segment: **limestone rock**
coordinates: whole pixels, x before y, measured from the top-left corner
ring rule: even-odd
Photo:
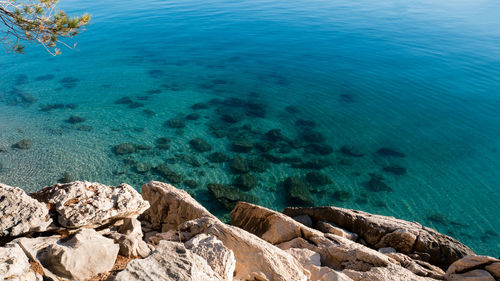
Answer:
[[[117,244],[118,242],[120,248],[119,253],[126,257],[145,257],[149,255],[151,251],[147,244],[142,239],[143,235],[140,221],[134,218],[128,218],[124,219],[124,223],[119,227],[118,231],[111,234],[110,235]]]
[[[25,254],[20,246],[16,244],[12,244],[7,247],[0,247],[0,280],[11,281],[42,281],[42,276],[34,272],[31,268],[28,257]]]
[[[415,222],[410,222],[390,217],[370,214],[365,212],[334,207],[318,207],[316,208],[286,208],[283,212],[287,215],[293,217],[307,214],[315,221],[329,221],[342,228],[358,234],[367,244],[367,245],[376,249],[387,247],[391,247],[402,253],[409,254],[415,254],[424,253],[429,259],[428,261],[432,264],[440,266],[448,266],[455,261],[467,255],[474,254],[471,249],[454,239],[429,228],[423,226]]]
[[[218,238],[225,246],[233,251],[236,259],[235,280],[269,280],[280,281],[291,280],[295,281],[307,279],[307,273],[297,261],[289,254],[253,235],[237,227],[227,225],[214,218],[204,217],[199,219],[186,222],[179,227],[181,231],[189,234],[191,237],[201,233],[212,235]]]
[[[84,229],[79,230],[70,240],[61,240],[39,251],[37,255],[42,265],[53,273],[63,278],[75,280],[86,280],[100,273],[106,272],[111,270],[117,257],[119,250],[119,246],[113,243],[112,239],[105,238],[92,229]]]
[[[144,216],[144,220],[149,222],[154,230],[159,230],[162,232],[166,232],[169,230],[177,230],[177,227],[183,222],[203,217],[209,217],[216,218],[186,192],[178,189],[169,184],[155,181],[152,181],[142,186],[142,195],[144,199],[150,202],[151,206],[143,215]]]
[[[434,281],[436,280],[426,277],[421,277],[416,275],[404,268],[395,265],[391,265],[387,267],[374,267],[367,271],[356,271],[348,269],[341,271],[350,278],[355,281],[412,281]]]
[[[350,232],[343,229],[334,225],[335,224],[325,221],[318,221],[316,224],[316,229],[317,229],[325,233],[329,233],[343,237],[349,239],[353,241],[356,241],[358,237],[359,236],[355,233]]]
[[[447,275],[445,280],[448,281],[495,281],[495,279],[488,271],[481,269],[476,269],[460,274],[455,273],[453,274]]]
[[[293,217],[294,220],[303,224],[308,227],[312,227],[313,225],[312,219],[309,216],[305,215],[300,215],[302,216]]]
[[[449,266],[446,272],[445,280],[494,280],[494,278],[500,278],[500,260],[492,257],[486,256],[469,255],[455,262]]]
[[[182,243],[167,241],[161,241],[151,255],[144,259],[136,259],[128,263],[127,267],[116,275],[115,281],[131,281],[135,280],[146,281],[176,281],[180,280],[187,281],[218,281],[220,280],[216,274],[203,258],[186,249]]]
[[[263,207],[243,202],[239,202],[231,213],[231,220],[232,224],[258,236],[272,244],[277,244],[288,241],[300,236],[300,226],[301,224],[288,217]]]
[[[419,260],[414,260],[407,256],[401,253],[396,253],[395,251],[393,252],[386,253],[387,256],[392,258],[398,262],[403,267],[407,269],[415,274],[419,276],[428,277],[440,280],[444,279],[445,272],[441,268],[432,265],[426,262]],[[384,252],[384,250],[380,251],[378,252]],[[387,248],[381,248],[384,249],[389,249]],[[389,248],[393,250],[395,249]]]
[[[236,262],[233,251],[226,248],[222,242],[218,239],[216,237],[204,234],[199,234],[185,243],[186,248],[190,249],[194,253],[200,256],[206,260],[208,264],[218,276],[220,276],[222,281],[229,281],[233,280],[233,274],[236,266]]]
[[[12,187],[4,184],[0,184],[0,237],[5,236],[16,236],[27,233],[46,230],[52,221],[49,216],[47,207],[43,204],[30,197],[21,189],[17,187]]]
[[[291,240],[295,238],[303,238],[303,243],[300,248],[304,247],[306,243],[312,245],[307,248],[320,254],[322,263],[323,264],[334,269],[341,270],[347,268],[357,270],[368,270],[372,267],[385,266],[394,261],[384,255],[355,242],[339,236],[330,234],[325,234],[317,230],[309,228],[282,214],[263,207],[245,203],[239,203],[235,208],[231,214],[231,218],[233,225],[244,229],[254,234],[271,243],[276,244]],[[278,245],[282,249],[287,249],[282,247]]]
[[[94,183],[83,181],[79,181],[65,184],[58,184],[50,186],[32,194],[32,196],[42,202],[50,204],[55,211],[58,222],[63,226],[69,228],[75,228],[86,227],[95,228],[121,218],[136,217],[149,208],[149,203],[143,200],[140,194],[132,187],[126,184],[122,184],[118,186],[108,186],[98,183]]]
[[[27,238],[25,237],[17,238],[6,245],[17,245],[21,247],[26,255],[32,262],[36,262],[39,267],[40,267],[43,274],[48,280],[59,280],[59,278],[49,270],[45,267],[43,265],[37,256],[39,251],[49,246],[57,243],[61,239],[61,235],[55,235],[47,237]]]
[[[312,265],[321,266],[321,256],[317,253],[313,251],[306,248],[289,248],[285,251],[289,253],[300,262],[303,266]]]

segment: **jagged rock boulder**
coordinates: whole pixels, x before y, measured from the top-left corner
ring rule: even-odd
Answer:
[[[75,233],[70,239],[63,239],[38,251],[37,256],[43,266],[58,276],[64,278],[74,280],[86,280],[97,275],[111,270],[116,260],[119,250],[119,246],[114,244],[113,240],[104,237],[98,234],[95,230],[83,228]]]
[[[469,255],[455,262],[449,266],[446,272],[445,280],[450,281],[464,281],[468,280],[477,281],[491,281],[500,279],[500,260],[492,257],[486,256]]]
[[[119,227],[117,231],[110,234],[110,237],[118,244],[120,248],[119,253],[126,257],[145,257],[150,254],[151,250],[143,239],[142,240],[143,235],[140,221],[134,218],[128,218],[123,220],[123,224]]]
[[[308,280],[321,281],[353,281],[348,277],[340,272],[327,267],[321,267],[321,258],[319,254],[306,248],[290,248],[286,250],[286,251],[296,258],[302,265],[306,269],[311,273],[311,275]]]
[[[315,228],[325,233],[329,233],[343,237],[352,240],[352,241],[356,241],[358,237],[359,236],[355,233],[350,232],[343,229],[334,225],[333,223],[324,221],[318,221]]]
[[[131,281],[135,280],[146,281],[176,281],[180,280],[187,281],[217,281],[221,280],[203,258],[193,253],[185,247],[182,243],[167,241],[161,241],[151,255],[144,259],[138,259],[130,261],[125,269],[117,274],[114,281]]]
[[[42,276],[32,270],[29,260],[20,246],[16,244],[12,244],[7,247],[0,247],[0,280],[11,281],[42,281]]]
[[[356,271],[348,269],[341,271],[346,275],[354,281],[412,281],[434,281],[436,280],[431,278],[418,276],[414,274],[410,271],[402,267],[394,265],[390,265],[386,267],[374,267],[369,270],[365,271]]]
[[[101,226],[118,219],[125,218],[136,217],[149,208],[149,203],[143,200],[140,194],[132,187],[126,184],[121,184],[118,186],[108,186],[98,183],[94,183],[83,181],[79,181],[65,184],[58,184],[47,187],[30,195],[40,201],[49,204],[50,208],[60,225],[67,228],[78,228],[82,227],[93,228]]]
[[[21,189],[17,187],[12,187],[4,184],[0,184],[0,237],[5,236],[16,236],[27,233],[45,231],[52,221],[48,215],[49,211],[45,205],[30,197]]]
[[[432,265],[424,261],[419,260],[415,260],[401,253],[398,253],[394,250],[388,253],[384,253],[389,257],[392,258],[398,262],[401,266],[407,269],[415,274],[419,276],[428,277],[439,280],[443,280],[445,273],[441,268]],[[383,251],[378,250],[382,253]]]
[[[417,255],[423,260],[435,265],[442,267],[448,266],[455,261],[465,256],[474,254],[471,249],[454,239],[415,222],[410,222],[386,216],[375,215],[360,211],[333,207],[317,207],[315,208],[286,208],[283,213],[292,217],[300,215],[308,215],[312,218],[314,222],[321,221],[326,221],[331,222],[340,227],[356,234],[366,242],[368,246],[377,249],[387,247],[391,247],[402,253]]]
[[[235,280],[262,280],[287,281],[291,280],[296,281],[307,279],[307,273],[297,261],[289,254],[270,244],[254,235],[247,232],[239,228],[227,225],[214,218],[204,217],[199,219],[186,222],[180,226],[180,231],[186,233],[188,238],[203,233],[217,237],[225,246],[233,251],[236,259]]]
[[[159,230],[162,232],[166,232],[169,230],[176,230],[178,226],[184,222],[206,216],[209,217],[216,218],[212,214],[195,200],[186,192],[176,188],[170,184],[154,181],[152,181],[142,186],[142,195],[144,199],[150,202],[151,206],[143,215],[143,220],[149,222],[154,230]]]
[[[220,240],[213,236],[203,234],[199,234],[185,243],[186,248],[190,249],[194,253],[204,258],[214,271],[221,279],[221,281],[233,281],[233,274],[236,266],[236,262],[233,251],[228,249]]]

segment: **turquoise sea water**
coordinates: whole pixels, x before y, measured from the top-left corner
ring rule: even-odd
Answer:
[[[65,0],[59,5],[71,13],[90,12],[93,16],[92,24],[79,36],[76,50],[63,50],[63,55],[53,58],[38,46],[28,46],[25,56],[0,52],[0,181],[32,191],[54,183],[67,173],[69,178],[115,184],[126,182],[136,187],[151,179],[177,181],[176,173],[182,175],[182,182],[174,185],[187,190],[212,211],[222,216],[227,213],[207,188],[208,183],[232,184],[239,175],[230,170],[230,162],[210,163],[206,157],[217,150],[232,158],[239,155],[246,159],[261,159],[265,172],[251,172],[258,180],[257,186],[244,194],[255,196],[260,204],[279,210],[296,202],[288,197],[283,181],[293,175],[308,185],[307,174],[314,170],[330,178],[327,185],[301,190],[318,205],[335,205],[413,220],[455,237],[482,254],[500,256],[500,16],[500,3],[496,1],[381,1],[263,0],[87,1]],[[123,142],[149,146],[129,154],[117,155],[112,147]],[[213,146],[210,152],[197,152],[188,142],[197,136]],[[235,152],[232,143],[242,139],[255,145],[250,152]],[[265,135],[270,129],[280,129],[285,141],[271,141]],[[185,128],[171,128],[163,123],[173,118],[184,119]],[[169,150],[156,148],[159,136],[171,139]],[[31,141],[29,149],[11,148],[13,144],[24,139]],[[72,115],[84,118],[80,123],[67,122]],[[193,104],[206,102],[207,108],[193,109]],[[195,180],[197,187],[189,188],[185,179]]]

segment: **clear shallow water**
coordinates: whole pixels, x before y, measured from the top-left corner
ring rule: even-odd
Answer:
[[[239,132],[255,143],[261,143],[267,130],[278,129],[290,139],[299,139],[303,129],[295,123],[301,119],[315,121],[314,131],[320,132],[334,151],[327,155],[315,155],[303,148],[293,148],[288,154],[273,148],[270,153],[284,157],[296,156],[305,161],[324,158],[332,164],[318,171],[332,179],[332,183],[318,188],[311,195],[316,205],[336,205],[414,220],[455,237],[483,254],[500,255],[499,169],[500,165],[500,18],[500,4],[495,1],[398,2],[346,1],[140,1],[100,1],[96,3],[68,0],[60,4],[71,13],[90,12],[93,16],[92,25],[79,38],[77,51],[63,50],[63,56],[52,58],[39,47],[29,47],[25,56],[0,53],[0,181],[32,191],[55,182],[67,172],[72,178],[114,184],[126,182],[138,187],[149,179],[168,180],[153,171],[143,174],[136,172],[136,161],[155,167],[163,163],[186,179],[195,179],[199,187],[189,188],[183,183],[176,185],[187,190],[214,212],[223,215],[224,210],[206,188],[208,183],[231,184],[237,176],[232,173],[228,163],[207,163],[206,155],[219,150],[231,157],[239,154],[247,158],[259,158],[264,154],[255,148],[249,153],[231,152],[232,139]],[[267,172],[255,173],[259,184],[248,193],[258,197],[260,204],[279,210],[291,204],[281,183],[288,177],[295,176],[305,181],[309,169],[294,168],[288,163],[270,163]],[[158,136],[172,139],[170,150],[153,149],[117,156],[111,147],[127,142],[155,147]],[[226,106],[212,99],[226,100],[232,97],[253,101],[260,108],[248,115],[248,107]],[[194,112],[200,113],[201,119],[185,121],[186,127],[181,130],[165,127],[164,122],[172,118],[182,118]],[[366,187],[372,173],[380,174],[392,191],[373,191]],[[190,147],[189,141],[199,136],[212,145],[212,152],[199,153]],[[221,120],[221,114],[228,111],[246,114],[244,119],[231,125]],[[28,150],[12,149],[11,145],[22,139],[30,139],[33,145]],[[77,107],[40,111],[45,105],[74,103]],[[125,96],[144,106],[135,108],[114,102]],[[377,152],[382,147],[403,153],[404,157],[384,156]],[[389,165],[406,168],[406,173],[399,175],[382,170]],[[344,145],[364,155],[355,158],[339,151]],[[86,120],[75,125],[64,121],[74,114]],[[194,156],[202,167],[193,167],[182,155]],[[197,102],[209,103],[209,109],[194,110],[190,107]],[[229,135],[218,138],[211,127],[223,127],[216,132]]]

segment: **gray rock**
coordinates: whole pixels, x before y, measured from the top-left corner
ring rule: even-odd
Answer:
[[[30,265],[29,260],[20,246],[16,244],[12,244],[7,247],[0,247],[0,280],[11,281],[42,281],[42,276],[36,273],[32,270]]]
[[[118,244],[120,248],[119,253],[126,257],[145,257],[150,254],[151,250],[146,243],[142,240],[143,235],[140,221],[134,218],[125,218],[123,224],[119,227],[117,232],[110,233],[110,237]]]
[[[88,227],[93,228],[98,227],[118,219],[136,217],[149,208],[149,203],[143,200],[140,194],[132,187],[126,184],[122,184],[118,186],[108,186],[98,183],[78,181],[66,184],[59,184],[49,186],[31,195],[40,201],[51,205],[58,219],[59,224],[65,227],[70,228]]]
[[[236,263],[233,251],[229,250],[220,240],[213,236],[204,234],[199,234],[185,243],[186,248],[190,249],[194,253],[204,258],[213,270],[216,273],[220,276],[222,281],[229,281],[233,280],[233,274],[235,269]]]
[[[13,187],[6,185],[0,183],[0,237],[5,236],[16,236],[27,233],[45,231],[52,221],[48,214],[49,212],[45,204],[41,203],[27,195],[23,190],[17,187]]]
[[[60,277],[75,280],[86,280],[97,275],[97,274],[107,272],[111,270],[116,260],[119,250],[119,246],[113,243],[112,239],[105,238],[92,229],[84,229],[79,230],[70,240],[60,240],[56,243],[49,246],[39,251],[37,255],[43,266],[47,268],[53,273]]]
[[[358,234],[360,239],[365,240],[368,246],[377,249],[387,247],[391,247],[402,253],[407,254],[426,255],[430,263],[441,267],[448,266],[455,261],[465,256],[474,254],[472,250],[453,238],[440,233],[428,227],[424,227],[418,223],[406,221],[387,216],[375,215],[360,211],[333,207],[318,207],[316,208],[286,208],[283,212],[287,215],[293,217],[306,214],[310,216],[314,221],[328,221],[348,231]],[[424,256],[420,257],[425,260]]]
[[[203,258],[186,249],[182,243],[166,241],[161,241],[151,255],[144,259],[137,259],[130,262],[125,269],[116,275],[115,281],[130,281],[134,280],[149,281],[165,281],[169,280],[176,281],[180,280],[187,281],[217,281],[221,280]]]
[[[142,186],[142,197],[151,204],[151,208],[146,211],[143,216],[143,219],[151,224],[153,230],[158,230],[162,232],[166,232],[169,230],[177,230],[178,225],[186,221],[206,216],[215,218],[212,214],[195,200],[186,192],[176,188],[170,184],[154,181],[152,181]]]

